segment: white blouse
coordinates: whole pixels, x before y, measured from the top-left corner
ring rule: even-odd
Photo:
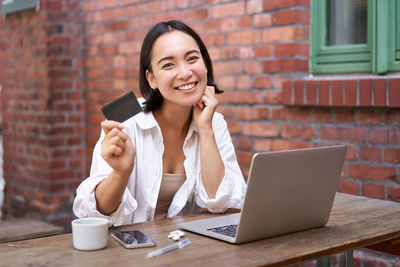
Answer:
[[[122,123],[126,127],[122,130],[130,137],[136,149],[135,163],[127,186],[125,190],[119,207],[109,216],[104,215],[97,210],[94,191],[97,185],[111,173],[112,169],[101,156],[101,142],[105,134],[102,130],[100,138],[94,148],[90,176],[81,183],[77,190],[77,194],[73,204],[73,211],[77,217],[103,217],[109,219],[111,224],[121,225],[153,220],[154,216],[163,173],[163,165],[162,158],[164,150],[163,138],[160,128],[151,111],[146,113],[142,112]],[[186,179],[175,195],[168,210],[168,218],[179,214],[192,213],[204,208],[213,213],[221,213],[230,208],[240,209],[243,203],[246,185],[237,161],[236,156],[226,122],[221,114],[215,112],[212,122],[215,138],[225,169],[225,175],[218,189],[214,199],[209,199],[201,179],[200,152],[199,134],[193,119],[183,145],[183,150],[185,157],[184,164]]]

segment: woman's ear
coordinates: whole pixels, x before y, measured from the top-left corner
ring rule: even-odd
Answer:
[[[157,88],[158,88],[156,81],[152,73],[148,70],[146,70],[146,78],[151,88],[154,90]]]

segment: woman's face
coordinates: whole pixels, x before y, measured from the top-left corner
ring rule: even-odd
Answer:
[[[207,70],[198,46],[195,40],[189,35],[178,30],[174,30],[160,36],[155,42],[152,48],[151,55],[152,55],[151,62],[152,72],[146,70],[146,76],[149,83],[153,89],[158,88],[162,96],[165,103],[173,103],[186,106],[191,106],[197,103],[204,93],[207,83]]]

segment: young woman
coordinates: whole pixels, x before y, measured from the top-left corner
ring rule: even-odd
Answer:
[[[179,21],[157,23],[147,34],[142,45],[140,59],[140,90],[144,99],[139,99],[145,111],[121,123],[106,120],[101,123],[101,136],[94,149],[90,176],[79,186],[73,207],[74,212],[78,217],[99,216],[108,218],[112,223],[123,224],[140,222],[196,212],[203,209],[216,213],[223,212],[229,208],[241,208],[246,186],[237,161],[233,145],[223,116],[215,111],[218,103],[214,93],[221,93],[214,83],[212,64],[206,48],[199,36],[187,25]]]

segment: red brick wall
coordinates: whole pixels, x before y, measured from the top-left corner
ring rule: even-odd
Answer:
[[[339,190],[344,192],[363,195],[370,197],[400,201],[399,173],[400,153],[400,78],[392,77],[366,77],[355,76],[343,78],[321,79],[317,77],[309,79],[291,80],[283,83],[283,102],[288,108],[300,109],[305,116],[305,119],[310,130],[316,133],[311,143],[339,143],[348,145],[348,151]]]
[[[6,181],[6,191],[5,208],[6,216],[29,216],[38,217],[55,223],[68,225],[71,217],[71,203],[77,186],[86,172],[86,158],[83,79],[82,65],[83,45],[80,6],[79,1],[49,1],[41,1],[40,11],[29,10],[10,15],[0,19],[0,82],[2,86],[1,105],[3,120],[4,174]]]

